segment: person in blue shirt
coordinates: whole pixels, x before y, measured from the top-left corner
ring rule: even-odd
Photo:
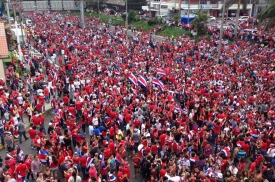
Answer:
[[[99,128],[95,128],[93,131],[93,133],[97,136],[99,136],[101,132]]]

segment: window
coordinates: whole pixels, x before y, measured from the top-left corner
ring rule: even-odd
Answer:
[[[218,1],[220,0],[211,0],[211,3],[214,4],[218,4]]]
[[[168,9],[168,5],[161,5],[161,9]]]
[[[200,0],[200,4],[207,4],[207,1],[209,0]]]

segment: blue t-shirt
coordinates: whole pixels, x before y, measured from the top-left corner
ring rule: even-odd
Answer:
[[[100,130],[97,128],[96,127],[93,131],[93,133],[97,136],[101,135],[100,134]]]

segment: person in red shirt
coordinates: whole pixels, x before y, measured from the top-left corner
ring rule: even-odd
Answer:
[[[81,171],[83,176],[83,180],[84,179],[86,172],[86,163],[87,157],[86,155],[85,157],[83,152],[81,153],[82,157],[79,158],[79,160]]]
[[[123,172],[123,168],[124,167],[120,166],[117,174],[117,182],[123,182],[124,181],[123,179],[124,173]]]
[[[141,159],[139,158],[137,154],[135,154],[135,155],[132,159],[132,161],[134,165],[134,170],[135,168],[134,173],[134,178],[135,178],[137,173],[139,173]]]
[[[45,99],[47,103],[50,103],[50,91],[48,87],[46,86],[45,85],[44,91]]]
[[[80,102],[79,100],[75,102],[75,107],[77,111],[77,118],[80,118],[81,117],[82,103],[83,102]]]
[[[130,167],[127,161],[125,163],[123,172],[124,172],[125,176],[124,179],[125,177],[128,182],[130,179]]]
[[[64,104],[68,106],[69,102],[69,98],[66,94],[65,96],[64,94],[63,99]]]
[[[37,127],[33,126],[29,129],[28,133],[29,131],[29,135],[32,141],[31,146],[32,149],[35,149],[33,142],[33,140],[34,140],[37,133],[36,128]]]
[[[253,158],[252,156],[250,159],[251,163],[249,167],[248,174],[248,178],[253,177],[254,173],[255,175],[256,167],[256,163],[254,159]]]
[[[52,161],[50,162],[50,166],[49,166],[51,171],[53,174],[54,179],[57,179],[58,177],[58,169],[59,163],[55,155],[52,156]]]
[[[41,122],[41,120],[39,116],[40,115],[35,115],[35,117],[34,115],[32,119],[33,125],[33,126],[37,126],[35,127],[40,126]]]
[[[22,163],[24,162],[20,160],[19,163],[19,164],[15,169],[15,173],[18,175],[23,176],[21,178],[23,182],[25,180],[26,174],[28,171],[29,170],[26,164]]]

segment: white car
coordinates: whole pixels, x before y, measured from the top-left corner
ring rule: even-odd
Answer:
[[[210,16],[209,17],[207,21],[209,22],[216,21],[216,17]]]
[[[247,21],[249,18],[249,16],[239,16],[241,17],[237,20],[240,21]]]

